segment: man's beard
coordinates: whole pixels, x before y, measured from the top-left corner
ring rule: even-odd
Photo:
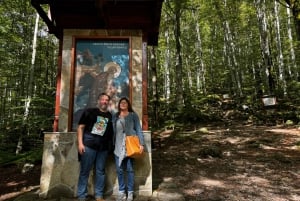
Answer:
[[[108,105],[106,104],[99,104],[99,108],[104,111],[106,111],[108,109]]]

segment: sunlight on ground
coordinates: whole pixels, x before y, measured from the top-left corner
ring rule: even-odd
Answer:
[[[208,186],[212,187],[225,188],[226,186],[222,181],[208,178],[200,177],[202,178],[197,179],[199,180],[195,180],[194,179],[193,184],[200,185],[198,184],[208,187]]]
[[[258,186],[270,187],[270,184],[268,180],[267,179],[255,176],[240,175],[236,175],[236,176],[231,177],[228,179],[235,181],[237,181],[239,183],[244,183],[242,182],[243,180],[247,181],[247,183],[253,184],[254,186],[254,184]]]
[[[283,134],[294,135],[300,136],[300,129],[270,129],[265,131],[272,132],[281,134],[285,133]]]
[[[24,181],[17,182],[13,181],[6,184],[6,186],[15,186],[26,183],[25,179]]]

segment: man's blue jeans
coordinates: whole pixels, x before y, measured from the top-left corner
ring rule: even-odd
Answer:
[[[95,170],[95,186],[94,184],[95,192],[95,198],[99,198],[103,197],[103,193],[105,185],[105,168],[106,160],[108,155],[108,151],[98,151],[85,146],[85,151],[83,155],[81,155],[80,167],[80,171],[78,183],[78,193],[77,191],[78,198],[86,198],[88,191],[87,189],[88,183],[89,174],[94,164]]]
[[[133,165],[134,159],[132,158],[127,158],[129,157],[124,158],[121,164],[121,168],[118,163],[118,160],[119,162],[118,156],[115,155],[115,161],[117,173],[119,186],[119,192],[126,192],[126,182],[127,184],[127,191],[129,192],[133,192],[134,190],[134,170]],[[125,180],[126,172],[127,174],[127,183]]]

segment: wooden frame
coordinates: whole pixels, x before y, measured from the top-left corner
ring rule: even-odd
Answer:
[[[83,110],[88,107],[97,107],[97,100],[100,93],[104,92],[111,96],[110,108],[113,112],[117,110],[117,104],[120,98],[126,96],[131,100],[131,91],[132,87],[131,78],[131,37],[85,37],[79,36],[79,37],[73,36],[70,87],[69,114],[68,131],[74,131],[76,127]]]

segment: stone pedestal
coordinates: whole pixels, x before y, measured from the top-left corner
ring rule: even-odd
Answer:
[[[43,162],[41,171],[40,188],[40,197],[46,198],[54,198],[63,196],[66,197],[76,197],[77,185],[79,173],[79,167],[77,147],[77,136],[75,132],[49,132],[45,133],[44,142]],[[151,157],[151,136],[151,132],[147,131],[144,132],[146,147],[145,157],[140,159],[136,159],[135,164],[135,192],[139,195],[147,196],[152,195],[152,180]],[[118,185],[114,160],[113,156],[109,155],[106,167],[106,182],[105,195],[117,194],[118,190]],[[88,188],[89,194],[94,196],[93,171],[91,171]]]

